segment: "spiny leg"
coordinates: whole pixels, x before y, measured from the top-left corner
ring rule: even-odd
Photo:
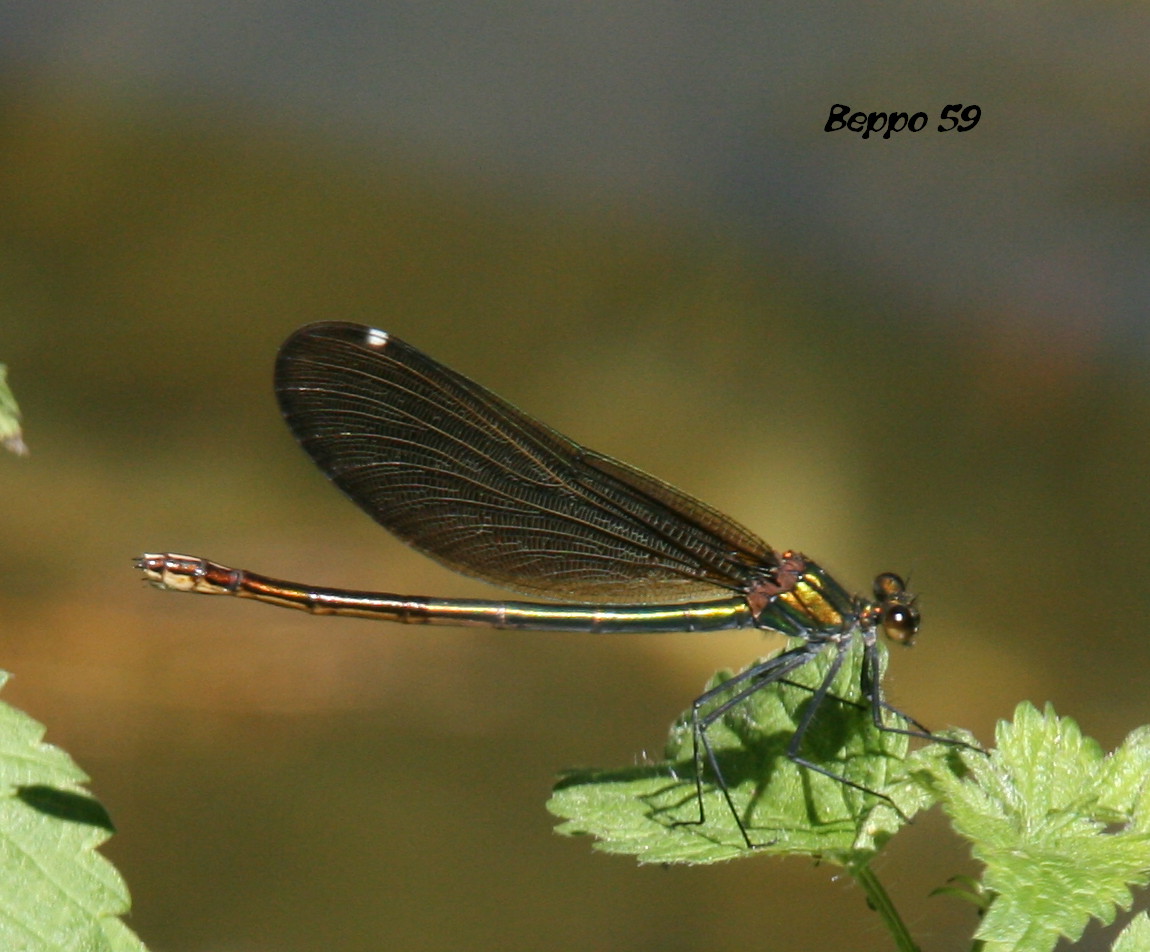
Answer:
[[[831,692],[826,693],[825,698],[856,709],[869,711],[871,706],[869,689],[864,687],[861,695],[868,699],[868,703],[853,701]],[[913,724],[923,732],[924,736],[933,736],[929,729],[905,712],[883,700],[879,700],[882,708],[901,718],[909,723]],[[804,691],[813,694],[818,688],[787,678],[779,678],[776,683]],[[883,727],[879,729],[887,730]]]
[[[770,684],[784,679],[787,674],[814,660],[819,651],[807,643],[747,669],[704,693],[693,702],[691,717],[692,739],[692,756],[695,775],[696,799],[699,809],[698,819],[678,821],[673,825],[702,825],[705,821],[705,809],[703,795],[703,776],[705,763],[709,763],[716,782],[748,848],[755,849],[756,845],[751,840],[732,798],[707,731],[730,710]],[[745,685],[712,710],[702,713],[702,709],[714,700],[740,684]]]
[[[868,637],[864,636],[864,655],[861,679],[861,688],[863,696],[869,698],[872,721],[876,729],[882,732],[902,735],[969,749],[981,753],[987,753],[980,747],[959,739],[936,735],[914,718],[883,700],[881,694],[880,665],[877,642],[873,634]],[[910,724],[914,725],[914,729],[889,726],[883,721],[882,712],[884,708]]]
[[[866,794],[874,796],[887,802],[905,822],[910,821],[889,796],[852,780],[800,756],[798,752],[819,708],[828,695],[830,687],[842,666],[852,639],[848,637],[836,643],[836,653],[820,685],[814,692],[787,747],[786,756],[792,762]],[[887,729],[897,733],[905,733],[896,729]],[[872,692],[872,710],[875,693]]]
[[[768,845],[753,843],[735,805],[708,734],[709,729],[734,707],[773,683],[782,683],[808,691],[812,696],[785,751],[787,758],[797,765],[887,802],[906,820],[907,818],[889,796],[816,764],[799,754],[802,743],[821,705],[829,697],[861,710],[867,709],[867,705],[847,700],[831,693],[830,688],[842,667],[852,639],[848,638],[836,643],[836,653],[821,682],[815,687],[792,681],[787,675],[813,660],[825,645],[805,644],[749,669],[700,696],[692,705],[692,742],[699,816],[697,820],[679,821],[674,825],[698,825],[706,821],[702,789],[702,776],[707,763],[748,848],[753,849]],[[921,724],[881,700],[881,696],[870,688],[878,680],[866,669],[877,661],[877,652],[868,639],[865,643],[862,694],[871,700],[872,719],[878,709],[876,727],[889,733],[901,733],[935,739]],[[921,732],[888,727],[880,720],[883,707],[921,728]],[[700,713],[713,699],[740,684],[744,686],[712,710]]]

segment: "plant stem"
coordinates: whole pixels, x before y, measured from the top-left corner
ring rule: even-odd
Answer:
[[[879,913],[894,939],[899,952],[920,952],[883,886],[869,864],[848,867],[849,871],[856,881],[863,889],[872,908]]]

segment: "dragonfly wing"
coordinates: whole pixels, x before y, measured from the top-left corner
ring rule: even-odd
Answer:
[[[577,601],[670,603],[717,597],[743,588],[751,577],[778,563],[774,551],[752,533],[703,503],[630,466],[584,448],[533,419],[479,385],[384,332],[349,323],[321,323],[303,327],[285,342],[276,361],[276,390],[287,425],[319,466],[362,510],[406,542],[451,569],[524,593]]]

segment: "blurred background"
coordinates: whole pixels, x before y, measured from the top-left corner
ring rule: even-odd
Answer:
[[[887,948],[888,940],[857,890],[831,867],[757,857],[715,868],[647,868],[553,835],[544,802],[561,767],[624,765],[661,748],[666,727],[719,665],[741,666],[778,644],[753,633],[604,638],[379,626],[152,591],[130,566],[141,551],[182,551],[318,584],[440,595],[494,595],[400,546],[325,483],[280,422],[270,386],[275,348],[293,328],[316,319],[364,320],[397,334],[578,440],[649,470],[733,515],[777,547],[802,549],[861,591],[880,570],[909,574],[926,618],[917,648],[892,652],[888,696],[930,726],[968,726],[986,742],[1019,700],[1053,704],[1109,748],[1147,718],[1150,423],[1148,10],[1140,4],[796,3],[331,3],[9,2],[0,7],[0,354],[24,413],[30,458],[0,457],[0,588],[8,701],[29,710],[80,763],[120,829],[105,849],[131,884],[134,927],[151,947],[176,952],[547,949]],[[877,867],[925,950],[966,949],[974,910],[929,890],[977,867],[937,814],[900,834]],[[822,131],[834,103],[865,111],[928,112],[927,130],[886,140]],[[981,124],[963,135],[934,133],[936,117],[950,103],[979,104]]]

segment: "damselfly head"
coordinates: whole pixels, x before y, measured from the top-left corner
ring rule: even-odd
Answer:
[[[914,596],[907,591],[904,580],[898,575],[891,573],[883,573],[875,578],[874,591],[880,613],[879,620],[885,635],[891,640],[907,646],[911,646],[917,634],[921,618],[920,613],[914,603]]]

